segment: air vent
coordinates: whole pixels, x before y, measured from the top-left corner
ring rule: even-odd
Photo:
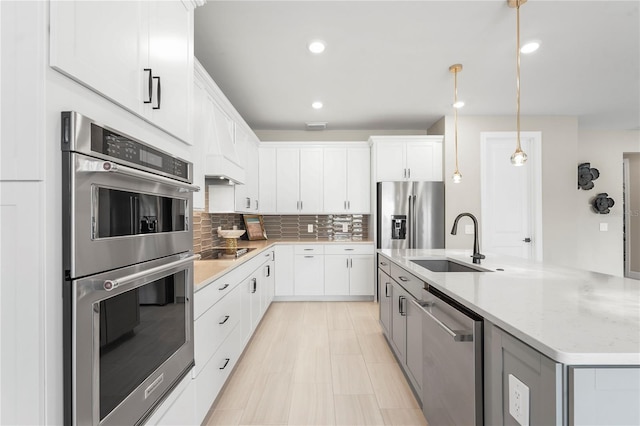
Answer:
[[[327,126],[327,122],[306,122],[306,130],[316,131],[319,130],[325,130]]]

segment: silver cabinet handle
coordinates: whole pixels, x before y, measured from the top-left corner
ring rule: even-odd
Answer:
[[[346,262],[346,267],[349,268],[349,260],[347,257]]]
[[[251,293],[256,293],[257,289],[257,280],[256,278],[252,278],[251,283],[252,281],[252,288]]]
[[[250,197],[246,197],[245,200],[246,200],[245,207],[245,208],[250,209],[251,207],[251,201]]]
[[[163,265],[148,269],[119,278],[111,280],[105,280],[103,284],[104,291],[110,291],[120,286],[128,284],[141,278],[156,274],[159,274],[166,271],[200,259],[201,255],[197,254],[178,260],[165,265]]]
[[[406,282],[407,282],[411,280],[404,276],[400,276],[398,277],[401,281]]]
[[[390,282],[386,282],[385,285],[385,297],[390,297],[388,292],[388,288],[391,283]]]
[[[379,263],[383,266],[387,266],[389,265],[385,262],[381,262]]]
[[[408,170],[408,176],[406,177],[411,178],[411,170],[410,168],[406,169]]]
[[[430,312],[426,310],[424,306],[412,299],[412,303],[418,307],[425,314],[429,317],[440,327],[452,337],[454,341],[461,342],[468,342],[473,341],[473,335],[472,331],[466,330],[452,330],[438,319]],[[424,304],[428,306],[430,304]]]
[[[255,210],[259,210],[259,200],[256,199],[255,202]]]
[[[314,258],[314,256],[310,255],[305,255],[304,258]]]
[[[356,249],[350,248],[346,248],[343,250],[348,251],[353,251]]]
[[[229,315],[225,315],[223,320],[219,322],[219,325],[222,325],[226,323],[230,317]]]
[[[226,282],[223,286],[218,288],[218,290],[222,291],[223,290],[224,290],[229,287],[229,284],[227,283]]]
[[[218,368],[221,370],[225,369],[230,361],[230,359],[229,358],[225,358],[225,360],[224,364],[220,367]]]

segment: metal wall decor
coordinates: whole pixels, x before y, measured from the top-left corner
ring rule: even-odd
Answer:
[[[590,163],[582,163],[578,165],[578,189],[588,190],[593,189],[594,185],[593,181],[599,178],[599,171],[595,168],[591,168]]]
[[[608,193],[598,193],[591,202],[596,213],[603,214],[610,214],[610,208],[613,207],[615,203],[613,199],[608,197]]]

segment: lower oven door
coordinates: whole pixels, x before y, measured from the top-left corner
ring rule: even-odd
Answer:
[[[181,254],[139,264],[69,282],[67,298],[68,320],[67,367],[71,370],[64,375],[71,381],[67,387],[70,415],[64,423],[80,425],[134,425],[142,422],[163,398],[194,365],[193,322],[193,261],[197,256]]]

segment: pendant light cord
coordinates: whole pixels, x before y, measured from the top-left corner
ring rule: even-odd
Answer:
[[[517,3],[516,8],[517,33],[516,48],[517,53],[516,58],[517,58],[516,63],[517,73],[516,77],[517,101],[517,147],[516,152],[521,151],[520,130],[521,129],[520,124],[520,0],[516,0]]]
[[[454,123],[455,131],[454,129],[455,151],[455,172],[459,172],[458,167],[458,114],[457,112],[458,108],[456,105],[458,101],[457,96],[457,69],[454,73]]]

